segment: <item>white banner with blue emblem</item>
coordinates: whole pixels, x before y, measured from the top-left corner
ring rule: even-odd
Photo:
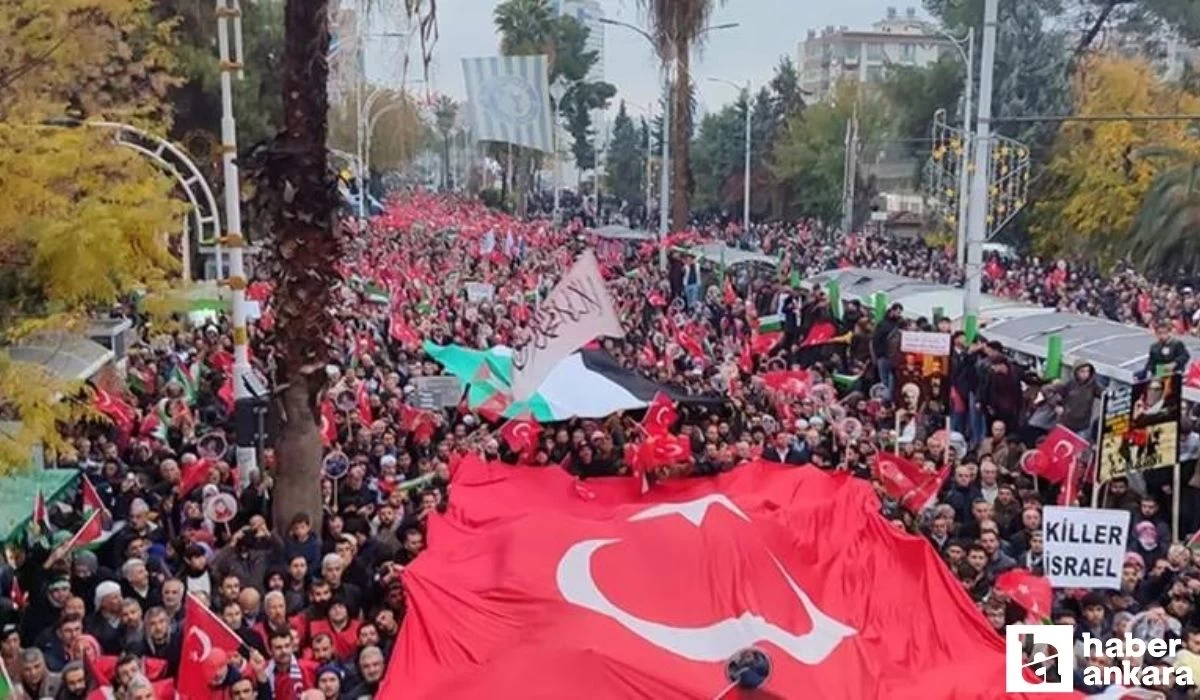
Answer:
[[[549,152],[553,151],[553,125],[548,86],[548,61],[546,55],[506,56],[462,59],[468,98],[468,111],[476,140],[502,142]]]

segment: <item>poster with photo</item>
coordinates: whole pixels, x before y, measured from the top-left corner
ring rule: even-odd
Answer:
[[[896,376],[896,396],[897,408],[909,412],[926,411],[941,415],[948,412],[950,360],[950,334],[903,332],[901,338],[901,352],[899,365],[895,368]]]
[[[1179,428],[1182,384],[1180,375],[1176,374],[1141,381],[1131,386],[1110,387],[1106,395],[1100,442],[1099,481],[1104,482],[1130,473],[1175,465],[1178,460]]]

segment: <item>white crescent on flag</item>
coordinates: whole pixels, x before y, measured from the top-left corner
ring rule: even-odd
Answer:
[[[194,662],[203,662],[211,654],[212,648],[211,640],[207,633],[197,627],[192,627],[188,632],[188,637],[195,637],[201,646],[201,652],[192,652],[190,660]]]

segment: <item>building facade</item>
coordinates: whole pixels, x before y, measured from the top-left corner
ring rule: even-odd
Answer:
[[[956,51],[948,39],[934,32],[929,24],[918,17],[915,8],[910,7],[902,14],[891,6],[886,17],[865,30],[852,30],[844,26],[837,28],[829,26],[820,31],[809,30],[806,39],[799,44],[797,64],[800,68],[801,88],[817,96],[825,96],[842,77],[854,77],[866,84],[881,82],[889,66],[923,67],[938,61],[943,54]]]
[[[601,21],[605,16],[599,0],[559,0],[559,10],[561,14],[572,16],[588,29],[589,33],[585,47],[589,51],[596,52],[597,60],[589,72],[588,80],[592,82],[605,80],[605,26]]]

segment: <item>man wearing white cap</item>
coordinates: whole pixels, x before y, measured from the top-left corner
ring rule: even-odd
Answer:
[[[89,634],[96,638],[105,654],[118,655],[122,653],[123,634],[120,625],[120,616],[122,601],[122,592],[119,584],[113,581],[104,581],[97,585],[94,597],[94,612],[88,620],[86,627]]]

